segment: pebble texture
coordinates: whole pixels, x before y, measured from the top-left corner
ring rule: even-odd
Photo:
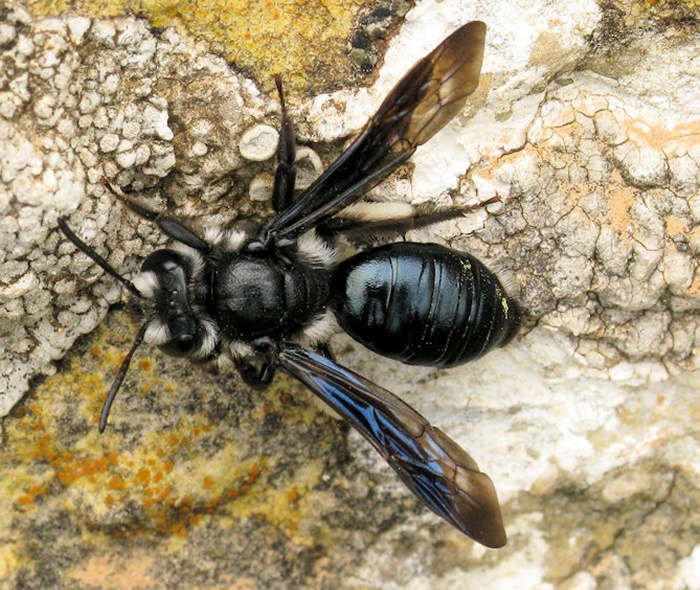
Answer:
[[[493,262],[526,312],[526,327],[517,342],[473,364],[447,371],[408,368],[377,358],[340,336],[333,342],[343,361],[404,398],[466,448],[497,484],[510,544],[500,551],[486,551],[419,508],[373,451],[353,432],[317,410],[302,389],[281,378],[266,393],[247,391],[232,372],[219,374],[143,349],[116,403],[106,435],[96,433],[96,418],[106,389],[137,328],[123,313],[104,315],[122,296],[118,287],[59,234],[55,221],[65,215],[81,236],[128,275],[163,237],[117,204],[102,180],[133,191],[154,209],[171,211],[200,228],[239,216],[264,215],[272,162],[245,160],[239,142],[259,125],[278,126],[279,106],[246,79],[169,28],[154,33],[144,20],[102,20],[76,16],[36,20],[15,1],[0,4],[0,364],[0,415],[4,415],[0,487],[0,586],[10,588],[232,588],[453,589],[696,589],[700,572],[700,466],[697,346],[700,338],[700,106],[700,37],[690,23],[698,8],[693,2],[675,6],[679,13],[644,13],[647,3],[477,2],[446,1],[415,6],[392,41],[377,79],[370,88],[289,99],[303,139],[311,140],[326,165],[412,63],[463,21],[478,17],[489,25],[484,75],[470,107],[413,158],[413,164],[376,189],[377,199],[476,203],[498,195],[500,203],[411,238],[443,241]]]

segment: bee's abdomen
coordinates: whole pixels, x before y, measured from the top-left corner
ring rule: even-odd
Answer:
[[[334,273],[331,290],[337,319],[344,330],[354,338],[378,354],[409,364],[450,367],[479,357],[488,351],[509,341],[516,334],[520,324],[517,304],[508,296],[495,275],[481,262],[468,254],[434,244],[404,242],[386,245],[365,251],[341,263]]]

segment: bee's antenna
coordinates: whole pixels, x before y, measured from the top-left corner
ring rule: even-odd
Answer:
[[[134,354],[137,349],[143,342],[146,330],[150,322],[145,322],[141,327],[138,332],[134,342],[131,348],[125,357],[120,367],[116,377],[108,393],[102,408],[99,421],[99,431],[101,434],[105,430],[110,410],[119,389],[125,377]]]
[[[144,298],[144,296],[136,287],[133,283],[120,274],[103,258],[92,248],[81,240],[70,228],[64,218],[59,218],[58,225],[60,229],[69,240],[80,250],[90,258],[106,272],[121,282],[121,283],[130,293],[139,298]]]

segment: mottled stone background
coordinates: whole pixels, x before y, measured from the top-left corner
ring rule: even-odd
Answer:
[[[700,42],[698,1],[426,0],[414,6],[408,2],[80,1],[0,0],[0,388],[2,452],[0,475],[0,588],[410,589],[700,589],[700,490],[698,341],[700,337]],[[409,237],[444,242],[476,254],[498,269],[525,310],[525,327],[519,340],[477,362],[450,371],[410,368],[378,358],[339,334],[332,342],[342,361],[398,394],[468,449],[497,485],[510,540],[504,550],[484,550],[420,507],[360,436],[318,409],[304,389],[280,377],[266,393],[248,391],[235,374],[219,373],[142,349],[113,408],[109,430],[99,436],[95,425],[104,394],[137,329],[120,303],[121,289],[57,232],[57,218],[67,216],[78,233],[128,276],[163,237],[113,201],[100,180],[134,190],[151,207],[178,215],[196,228],[269,212],[269,129],[280,117],[271,74],[282,73],[304,150],[304,176],[329,163],[406,69],[460,24],[474,18],[489,25],[482,83],[464,112],[375,193],[376,199],[475,204],[498,195],[500,204]]]

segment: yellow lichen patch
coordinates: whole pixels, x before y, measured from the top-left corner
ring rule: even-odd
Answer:
[[[0,580],[8,580],[12,571],[18,570],[20,560],[15,549],[15,547],[9,544],[0,544]]]
[[[315,525],[320,524],[314,520],[314,507],[319,503],[323,503],[323,496],[311,491],[321,480],[322,472],[321,465],[310,463],[298,469],[293,481],[286,486],[269,487],[262,493],[242,498],[228,507],[231,516],[237,518],[248,518],[253,517],[263,522],[270,523],[288,536],[293,536],[296,542],[309,546],[318,541],[307,531],[303,530],[302,524],[306,522]]]
[[[290,408],[294,409],[296,419],[308,424],[312,421],[317,413],[313,405],[298,406],[295,399],[310,399],[312,396],[308,391],[299,386],[294,391],[294,395],[291,394],[289,388],[289,382],[285,381],[276,380],[268,387],[269,395],[266,396],[266,402],[260,406],[255,415],[259,419],[263,419],[270,414],[283,415],[289,412]]]
[[[311,88],[319,70],[338,72],[338,79],[344,79],[343,72],[348,70],[346,53],[352,28],[360,10],[367,3],[360,0],[271,0],[259,2],[248,0],[106,0],[95,2],[88,0],[29,0],[28,4],[31,11],[38,16],[57,15],[66,13],[108,18],[134,14],[146,17],[154,27],[177,27],[180,31],[208,44],[212,50],[223,55],[238,67],[251,72],[263,83],[271,86],[271,73],[281,73],[288,85],[298,91]]]
[[[275,488],[266,479],[276,470],[264,459],[251,462],[238,462],[229,459],[232,453],[224,451],[219,456],[210,458],[199,466],[194,460],[184,462],[169,471],[156,464],[155,471],[137,465],[143,465],[144,457],[136,458],[133,468],[125,469],[115,496],[111,493],[105,494],[104,503],[109,506],[126,504],[130,501],[137,502],[143,511],[139,524],[130,526],[129,535],[134,536],[153,532],[164,535],[187,536],[191,528],[197,525],[206,517],[227,515],[234,520],[253,518],[272,524],[289,536],[294,535],[300,523],[310,517],[314,494],[302,494],[298,490],[310,490],[319,482],[322,471],[319,465],[309,464],[298,471],[289,487]],[[314,539],[302,534],[296,534],[296,543],[311,544]],[[124,533],[116,529],[114,535],[118,537]],[[157,476],[167,471],[167,475]],[[107,487],[114,492],[113,486]],[[205,472],[211,475],[200,475]]]
[[[237,374],[215,375],[182,359],[167,358],[146,346],[138,351],[103,434],[97,432],[97,418],[106,392],[133,336],[134,326],[121,314],[113,314],[96,332],[96,336],[56,375],[43,382],[4,425],[5,444],[0,460],[0,530],[12,531],[8,579],[38,560],[26,547],[40,523],[55,523],[81,548],[96,579],[103,577],[101,587],[121,587],[112,572],[122,555],[139,575],[123,587],[140,587],[159,566],[150,562],[142,551],[122,553],[125,540],[135,547],[156,547],[177,553],[200,544],[203,537],[235,542],[235,531],[254,529],[297,547],[334,543],[332,531],[322,528],[318,515],[334,508],[334,496],[319,490],[324,467],[323,448],[332,454],[333,439],[317,438],[308,458],[303,433],[328,421],[307,404],[301,388],[280,375],[268,392],[252,392],[241,388]],[[80,573],[89,571],[82,566],[61,572],[66,586],[87,581]],[[228,400],[239,397],[246,402],[227,408]],[[297,455],[290,461],[290,447]]]

